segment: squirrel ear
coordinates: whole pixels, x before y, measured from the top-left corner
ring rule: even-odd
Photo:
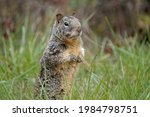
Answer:
[[[60,21],[63,17],[63,15],[59,13],[56,15],[56,18],[58,24]]]

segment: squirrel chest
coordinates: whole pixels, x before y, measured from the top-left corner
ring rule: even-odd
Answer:
[[[79,40],[69,40],[68,42],[68,39],[65,43],[67,47],[67,49],[63,52],[64,56],[66,56],[67,58],[68,54],[72,55],[79,56],[82,54],[82,46],[81,48]],[[64,77],[68,76],[69,77],[73,77],[74,74],[76,70],[79,63],[75,61],[70,61],[66,62],[62,64],[59,66],[60,70],[62,70],[63,74],[66,76]]]

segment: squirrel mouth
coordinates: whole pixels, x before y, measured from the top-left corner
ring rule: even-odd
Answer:
[[[66,39],[70,38],[68,39],[74,39],[80,37],[82,34],[82,32],[78,33],[80,32],[75,32],[71,33],[73,34],[69,33],[65,35]]]

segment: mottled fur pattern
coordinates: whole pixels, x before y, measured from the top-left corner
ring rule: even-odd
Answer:
[[[67,90],[71,91],[73,82],[73,78],[75,73],[77,69],[78,64],[83,61],[84,55],[84,50],[82,46],[81,36],[82,32],[81,29],[81,25],[78,19],[72,16],[67,17],[57,13],[56,17],[56,21],[53,27],[51,36],[46,48],[40,61],[41,65],[41,69],[39,79],[37,79],[37,81],[35,85],[35,98],[38,99],[40,98],[45,99],[63,99],[64,95],[66,94],[66,90]]]

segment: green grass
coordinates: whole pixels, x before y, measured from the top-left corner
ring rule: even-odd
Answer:
[[[87,69],[85,65],[80,65],[80,68],[76,76],[72,94],[66,97],[66,99],[86,99],[84,100],[95,99],[93,100],[100,99],[104,100],[107,99],[150,99],[150,47],[143,45],[139,45],[133,37],[131,44],[124,46],[120,48],[116,46],[111,43],[110,44],[113,50],[113,56],[110,56],[104,53],[103,48],[99,48],[96,43],[98,42],[93,42],[93,49],[91,54],[86,47],[86,59],[89,64],[91,69]],[[17,99],[21,100],[22,99],[33,99],[33,90],[34,82],[37,77],[39,73],[39,60],[41,56],[49,36],[49,28],[51,25],[51,21],[47,26],[46,32],[44,33],[38,32],[40,31],[35,32],[32,30],[32,26],[26,19],[24,24],[19,27],[16,34],[12,34],[9,39],[5,40],[0,32],[0,99],[13,99],[11,100]],[[94,39],[99,39],[95,34]]]

